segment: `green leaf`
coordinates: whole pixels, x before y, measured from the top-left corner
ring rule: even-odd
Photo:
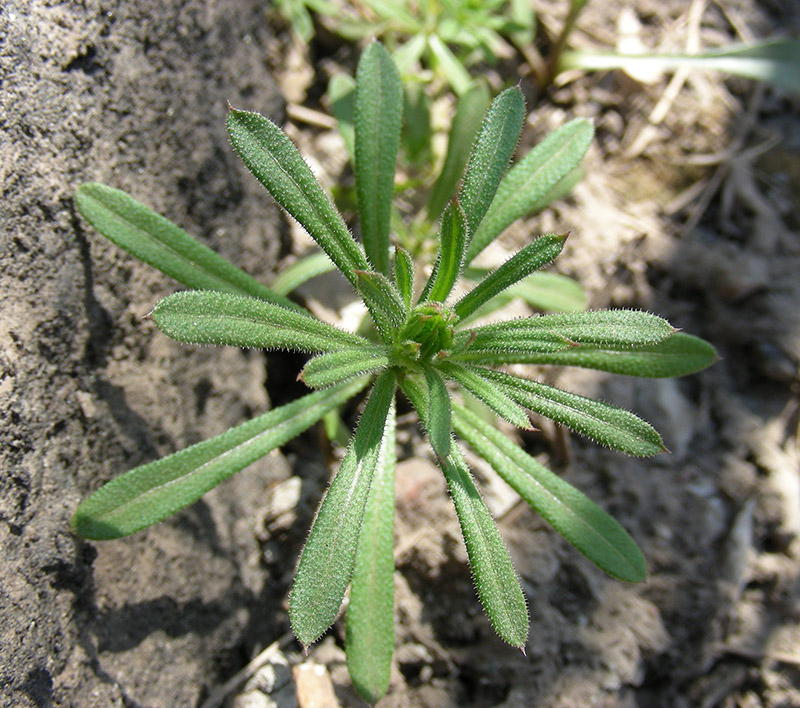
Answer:
[[[368,379],[363,378],[318,392],[312,393],[237,426],[218,436],[162,458],[135,468],[115,478],[91,494],[77,509],[70,524],[75,534],[91,540],[109,540],[132,534],[164,519],[195,501],[215,486],[307,429],[323,417],[325,413],[348,400],[366,386]]]
[[[414,264],[410,254],[406,250],[399,246],[395,248],[394,265],[393,271],[394,275],[395,285],[400,294],[407,309],[411,308],[414,294],[415,282],[415,277]]]
[[[510,32],[511,38],[518,47],[527,48],[533,44],[535,34],[536,20],[533,10],[532,3],[528,0],[510,0],[510,11],[509,15],[512,23],[517,27]]]
[[[420,60],[427,45],[425,34],[419,33],[413,35],[411,38],[392,52],[392,58],[401,76],[405,77],[413,71],[415,66]]]
[[[294,145],[278,126],[259,114],[231,109],[227,119],[228,133],[233,146],[248,168],[288,213],[301,224],[344,275],[355,285],[355,270],[369,270],[365,255],[348,230],[342,219]]]
[[[347,613],[345,649],[348,669],[353,683],[360,695],[370,703],[375,703],[387,692],[390,677],[391,659],[394,647],[394,523],[394,477],[396,461],[395,440],[395,414],[392,406],[387,421],[379,464],[372,481],[360,533]]]
[[[500,93],[491,104],[482,124],[472,151],[465,175],[460,200],[466,216],[471,240],[490,205],[516,148],[523,125],[525,106],[521,91],[518,87],[511,87]]]
[[[454,310],[461,319],[466,318],[495,296],[554,260],[562,250],[568,234],[548,234],[540,237],[517,253],[498,268],[485,277],[480,283],[456,303]]]
[[[455,381],[488,406],[499,416],[516,426],[525,429],[531,429],[530,421],[524,409],[483,375],[484,370],[476,367],[470,367],[446,361],[442,361],[437,364],[438,371],[447,378]]]
[[[468,72],[463,65],[442,40],[435,34],[429,34],[427,38],[428,46],[432,54],[435,58],[436,63],[457,96],[461,96],[468,90],[472,80]]]
[[[450,395],[442,378],[436,370],[429,366],[423,368],[428,389],[427,406],[427,413],[419,417],[426,421],[429,439],[432,446],[438,457],[445,458],[450,453],[452,433],[451,410],[451,404]]]
[[[254,298],[208,291],[188,291],[172,294],[162,299],[150,314],[156,325],[164,334],[180,342],[271,349],[288,349],[311,352],[335,351],[344,347],[375,348],[374,344],[360,336],[344,331],[313,318]]]
[[[78,188],[75,195],[76,207],[85,219],[105,237],[136,257],[190,288],[227,292],[252,296],[297,310],[298,306],[262,284],[202,244],[171,222],[134,199],[125,192],[97,183],[87,183]]]
[[[355,97],[355,80],[347,74],[339,73],[332,76],[329,82],[327,91],[332,113],[337,122],[337,127],[351,161],[354,165],[355,160],[354,131]]]
[[[357,288],[367,307],[384,342],[392,342],[395,336],[406,321],[407,313],[404,300],[391,281],[380,273],[363,271],[357,271]]]
[[[363,52],[359,61],[356,80],[355,117],[355,171],[362,239],[367,255],[375,271],[389,275],[389,240],[390,218],[396,160],[399,145],[403,108],[403,91],[400,76],[389,54],[379,42],[373,41]]]
[[[549,135],[508,171],[498,188],[496,194],[483,219],[474,231],[467,254],[466,263],[470,262],[510,224],[534,210],[547,205],[541,203],[558,184],[572,172],[579,163],[590,145],[594,132],[593,124],[588,120],[579,118],[571,121]]]
[[[484,377],[495,382],[510,397],[520,405],[570,428],[575,431],[611,448],[636,456],[650,456],[666,451],[661,437],[653,427],[629,411],[598,401],[530,380],[488,369],[483,371]]]
[[[440,460],[451,493],[462,530],[479,598],[494,628],[505,641],[514,646],[523,647],[527,641],[528,621],[527,607],[507,549],[474,483],[458,446],[452,445],[449,456]],[[431,437],[424,392],[417,378],[406,377],[400,381],[401,388],[419,414],[423,424]]]
[[[462,318],[460,326],[477,317],[482,317],[502,309],[516,298],[520,298],[533,308],[545,312],[573,312],[586,310],[588,298],[581,285],[570,277],[548,272],[536,272],[510,288],[494,297],[466,318]],[[464,276],[471,280],[477,280],[489,274],[490,270],[472,268],[465,270]]]
[[[292,265],[284,269],[271,283],[272,290],[281,295],[286,295],[307,281],[335,269],[335,267],[326,254],[318,252],[300,258]]]
[[[581,351],[584,344],[605,349],[631,349],[657,344],[672,336],[676,331],[666,320],[646,312],[633,310],[600,310],[535,316],[500,322],[473,329],[468,333],[471,343],[466,351],[455,355],[460,358],[472,359],[471,353],[486,350],[504,351],[509,355],[567,350],[572,351]]]
[[[525,352],[493,351],[476,352],[468,351],[458,355],[458,359],[477,364],[498,365],[520,363],[574,366],[605,371],[617,374],[653,378],[668,378],[688,375],[702,370],[716,362],[719,358],[713,346],[704,340],[684,333],[680,332],[658,344],[623,350],[588,346],[572,347],[559,351],[529,351]]]
[[[458,447],[453,446],[450,455],[441,462],[461,527],[478,595],[494,629],[502,639],[513,646],[522,648],[526,645],[529,623],[529,619],[525,599],[508,551],[491,516],[476,487]]]
[[[393,414],[395,379],[393,372],[385,372],[376,381],[357,429],[338,471],[321,504],[300,559],[289,603],[289,612],[292,629],[300,642],[307,647],[318,639],[335,620],[354,569],[360,531],[374,473],[382,464],[381,454],[393,429]]]
[[[753,79],[768,81],[789,91],[800,92],[800,39],[770,40],[749,44],[729,46],[694,55],[676,54],[672,55],[651,54],[633,55],[605,52],[569,51],[562,53],[558,66],[559,72],[571,69],[600,70],[621,69],[634,73],[643,71],[652,72],[670,71],[683,68],[721,71]]]
[[[412,164],[425,168],[430,158],[430,152],[432,132],[431,123],[431,99],[423,84],[415,82],[405,84],[404,97],[404,124],[402,134],[405,159]]]
[[[420,299],[421,302],[426,301],[445,302],[461,273],[468,234],[467,229],[466,217],[457,199],[454,199],[445,210],[441,220],[439,253],[433,270]]]
[[[480,456],[487,460],[499,475],[533,508],[565,538],[590,560],[612,577],[630,582],[641,582],[646,576],[646,564],[641,552],[629,534],[611,517],[575,488],[543,466],[497,430],[463,407],[456,405],[454,409],[454,423],[456,430]]]
[[[480,126],[481,120],[489,105],[489,92],[487,84],[482,79],[474,82],[458,101],[449,136],[446,157],[439,176],[431,192],[427,213],[429,222],[437,220],[447,204],[455,194],[469,157],[471,149]]]
[[[532,307],[547,312],[574,312],[586,310],[588,299],[585,291],[578,282],[571,278],[560,274],[545,272],[533,274],[508,290],[507,294],[512,297],[519,297]]]
[[[330,352],[316,356],[307,362],[298,378],[311,388],[321,388],[328,387],[358,375],[377,372],[388,367],[389,363],[388,356],[374,348],[366,349],[356,348]]]

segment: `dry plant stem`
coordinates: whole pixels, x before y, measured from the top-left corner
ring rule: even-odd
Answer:
[[[217,687],[201,705],[200,708],[220,708],[228,697],[238,690],[264,666],[268,663],[270,659],[282,649],[290,644],[294,637],[292,632],[288,632],[268,646],[257,655],[243,668],[221,686]]]

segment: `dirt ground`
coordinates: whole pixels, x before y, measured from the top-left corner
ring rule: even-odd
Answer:
[[[78,219],[68,201],[77,184],[95,178],[129,190],[265,281],[309,247],[232,156],[224,135],[225,100],[282,120],[324,182],[349,179],[338,135],[294,109],[298,103],[324,113],[323,89],[332,70],[353,68],[358,50],[324,33],[309,47],[299,47],[259,2],[85,3],[81,7],[16,1],[0,12],[1,181],[5,200],[0,257],[0,550],[0,705],[151,708],[363,707],[347,679],[340,623],[304,657],[289,631],[285,604],[297,556],[337,453],[313,430],[165,523],[118,543],[88,544],[68,535],[67,520],[82,496],[119,472],[213,434],[293,395],[298,357],[183,347],[168,341],[140,317],[175,285],[102,242]],[[545,424],[518,441],[614,515],[632,534],[648,559],[649,577],[637,586],[612,581],[563,541],[474,458],[470,459],[520,573],[531,611],[531,635],[525,656],[497,639],[476,600],[452,503],[409,415],[400,418],[396,532],[396,651],[390,690],[381,708],[567,708],[589,706],[675,708],[787,708],[800,706],[800,407],[800,99],[754,82],[697,73],[660,77],[649,85],[619,72],[581,76],[538,96],[523,66],[510,62],[486,71],[491,81],[519,80],[531,111],[519,153],[572,116],[591,117],[598,129],[582,181],[567,199],[508,231],[503,242],[508,253],[535,232],[572,231],[556,270],[580,281],[595,307],[643,307],[714,343],[722,359],[703,373],[680,380],[647,381],[583,371],[538,372],[549,382],[632,409],[658,428],[672,454],[634,460]],[[750,0],[715,2],[591,2],[573,39],[577,46],[614,45],[619,17],[638,21],[645,45],[666,50],[781,34],[800,36],[800,5]],[[537,2],[541,33],[557,31],[565,3]],[[327,284],[307,289],[310,305],[331,300]]]

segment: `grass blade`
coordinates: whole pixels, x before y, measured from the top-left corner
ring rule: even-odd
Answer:
[[[500,93],[491,104],[476,139],[466,171],[460,199],[466,216],[471,240],[494,197],[500,183],[507,169],[518,142],[524,119],[524,101],[520,88],[512,87]]]
[[[362,240],[369,260],[376,271],[389,276],[389,239],[391,204],[403,111],[403,94],[401,78],[390,55],[378,41],[372,41],[362,54],[357,68],[355,106],[355,171]]]
[[[316,356],[308,361],[298,377],[308,386],[312,388],[326,388],[358,375],[377,372],[388,367],[389,363],[388,355],[374,348],[369,349],[346,349],[330,352]]]
[[[290,598],[289,611],[292,628],[299,641],[307,647],[318,639],[336,619],[353,572],[361,526],[373,476],[381,464],[381,453],[385,446],[385,441],[392,429],[395,378],[393,372],[385,372],[377,380],[357,429],[338,471],[323,499],[301,556]]]
[[[558,72],[576,68],[590,70],[601,70],[620,69],[633,72],[671,71],[681,68],[721,71],[753,79],[767,81],[795,93],[800,92],[800,39],[769,40],[752,44],[730,46],[694,55],[663,55],[659,54],[629,55],[608,52],[566,51],[560,56]]]
[[[539,463],[496,429],[462,406],[455,405],[454,410],[454,423],[456,430],[480,456],[487,460],[495,470],[515,491],[568,541],[589,559],[612,577],[630,582],[637,582],[646,578],[646,565],[643,555],[629,534],[609,515],[592,502],[582,493]]]
[[[465,261],[469,263],[510,224],[537,208],[544,206],[541,202],[578,164],[588,149],[594,134],[593,124],[585,119],[574,119],[548,136],[508,171],[497,189],[496,194],[483,219],[474,231]]]
[[[395,437],[395,412],[393,406],[389,411],[379,464],[372,481],[360,533],[347,613],[346,636],[346,656],[348,669],[354,686],[363,698],[373,704],[385,694],[388,688],[394,643],[394,506],[395,502],[394,477],[396,462]]]
[[[311,352],[335,351],[344,347],[376,348],[369,340],[327,324],[307,315],[298,313],[254,298],[209,291],[184,291],[162,298],[150,314],[156,325],[165,334],[178,342],[272,349],[288,349]]]
[[[521,406],[547,417],[608,447],[636,456],[650,456],[666,451],[662,439],[652,426],[627,410],[530,380],[487,369],[482,375],[493,381]]]
[[[252,296],[296,310],[301,308],[276,292],[268,288],[196,240],[169,220],[148,208],[126,193],[99,183],[88,183],[79,187],[75,195],[76,207],[83,217],[99,232],[116,245],[191,289],[211,290]]]
[[[231,109],[226,120],[231,143],[248,168],[285,210],[300,223],[345,276],[355,285],[355,269],[368,270],[367,260],[363,251],[353,238],[344,222],[294,145],[279,127],[260,114]]]
[[[459,181],[463,174],[482,119],[489,105],[489,88],[483,80],[473,82],[469,89],[459,99],[449,135],[446,157],[440,173],[432,190],[428,205],[427,215],[429,222],[436,222],[446,205],[456,193]]]
[[[322,391],[312,393],[233,428],[218,436],[129,471],[112,480],[89,496],[78,508],[71,521],[72,530],[78,535],[91,540],[108,540],[132,534],[164,519],[195,501],[218,484],[304,431],[319,420],[329,411],[342,404],[366,386],[368,379],[363,378]]]
[[[549,234],[538,238],[532,243],[525,247],[488,275],[474,288],[456,303],[454,310],[460,319],[467,318],[492,298],[554,260],[561,252],[567,235]]]

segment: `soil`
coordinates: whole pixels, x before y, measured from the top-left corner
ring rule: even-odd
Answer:
[[[326,184],[350,179],[338,136],[293,110],[296,102],[324,112],[323,91],[330,70],[352,70],[358,50],[323,31],[309,47],[297,45],[264,2],[139,1],[68,4],[8,0],[0,12],[0,177],[5,205],[0,216],[0,553],[0,706],[157,708],[363,706],[347,679],[340,623],[304,657],[289,631],[285,604],[296,560],[337,453],[316,429],[240,474],[179,515],[129,539],[102,544],[83,542],[68,533],[69,518],[84,495],[120,472],[217,433],[295,395],[288,383],[302,364],[294,357],[180,346],[160,335],[143,317],[158,299],[178,286],[100,239],[75,213],[70,197],[80,183],[96,179],[127,190],[266,282],[309,246],[235,159],[224,135],[226,100],[283,122]],[[633,409],[659,429],[672,454],[636,461],[545,424],[518,441],[614,515],[639,542],[649,563],[649,579],[634,586],[610,580],[557,536],[474,458],[469,458],[516,563],[531,608],[531,637],[523,655],[495,637],[475,597],[452,504],[409,416],[401,417],[397,496],[396,651],[391,686],[380,707],[565,708],[573,706],[775,708],[800,706],[800,457],[797,438],[800,347],[800,104],[797,98],[754,82],[697,73],[645,83],[618,72],[577,77],[539,96],[518,61],[485,70],[491,82],[520,81],[531,111],[520,152],[573,115],[594,118],[598,136],[585,161],[586,176],[567,199],[508,231],[502,244],[508,253],[533,233],[572,230],[556,270],[582,282],[594,307],[643,307],[714,343],[722,358],[714,367],[686,379],[647,381],[580,371],[538,372],[550,382]],[[791,3],[694,3],[642,1],[590,4],[572,41],[579,46],[613,45],[619,18],[640,21],[639,37],[650,48],[682,49],[688,35],[707,47],[738,39],[800,33],[800,8]],[[563,2],[538,2],[541,42],[558,30]],[[329,284],[306,290],[310,306],[336,310]]]

